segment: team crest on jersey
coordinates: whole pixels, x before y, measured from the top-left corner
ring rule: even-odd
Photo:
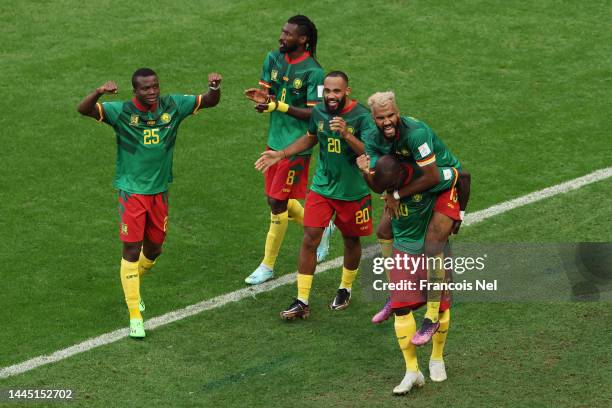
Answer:
[[[347,131],[352,134],[354,134],[354,128],[349,126],[348,128],[347,126]]]
[[[413,202],[421,202],[422,200],[422,195],[420,194],[414,194],[412,197]]]
[[[396,154],[400,156],[409,157],[411,156],[411,152],[408,150],[404,148],[400,150],[396,150]]]
[[[324,128],[324,121],[319,121],[318,124],[318,130],[321,132],[323,132]]]
[[[139,116],[134,114],[132,114],[130,118],[130,125],[133,126],[137,126],[139,123]]]
[[[296,89],[300,89],[302,86],[302,80],[298,78],[295,78],[293,82],[293,88]]]
[[[171,118],[171,115],[168,113],[163,113],[160,118],[162,122],[166,123],[170,122]]]
[[[271,79],[274,81],[276,81],[278,77],[278,71],[276,70],[272,70],[271,73]]]

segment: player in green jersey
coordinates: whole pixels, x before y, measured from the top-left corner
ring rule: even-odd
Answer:
[[[421,288],[421,282],[427,282],[426,264],[433,259],[422,256],[425,238],[437,199],[437,192],[452,189],[457,181],[458,172],[453,171],[450,179],[441,181],[431,189],[425,192],[400,198],[398,217],[392,219],[393,243],[393,259],[400,259],[404,262],[397,262],[391,271],[390,283],[413,282],[415,290],[392,290],[390,305],[395,316],[395,331],[406,365],[406,373],[400,384],[392,390],[394,394],[405,394],[414,386],[424,386],[424,378],[418,367],[416,347],[411,340],[416,331],[416,324],[412,312],[426,303],[427,295]],[[372,179],[373,184],[380,190],[390,190],[399,189],[414,182],[422,175],[418,166],[412,164],[400,163],[396,156],[384,155],[378,159]],[[437,382],[447,380],[443,352],[450,322],[450,295],[446,292],[441,296],[438,314],[439,329],[433,336],[433,345],[429,363],[430,378]],[[450,271],[444,270],[443,280],[448,280]],[[444,269],[443,263],[440,268]]]
[[[83,99],[77,109],[79,113],[110,125],[116,133],[117,149],[116,174],[113,185],[119,190],[120,235],[123,245],[120,276],[130,317],[130,337],[145,338],[144,324],[141,313],[145,309],[140,294],[140,278],[152,268],[161,253],[166,234],[168,219],[168,185],[172,180],[172,164],[174,147],[179,126],[184,119],[204,108],[216,106],[220,99],[221,74],[213,73],[208,75],[209,92],[198,95],[160,95],[159,81],[156,73],[148,68],[141,68],[134,72],[132,80],[134,98],[130,101],[97,103],[102,95],[119,93],[115,82],[109,81],[97,88]]]
[[[335,215],[334,223],[342,233],[344,241],[344,261],[341,284],[329,307],[334,310],[340,310],[348,307],[351,296],[351,289],[357,273],[361,255],[360,237],[370,235],[372,230],[371,209],[371,200],[369,189],[356,165],[356,158],[364,152],[363,135],[371,127],[370,113],[364,106],[347,97],[351,92],[346,74],[340,71],[334,71],[327,74],[324,81],[324,103],[316,105],[313,109],[306,134],[285,148],[278,151],[269,150],[262,153],[255,165],[258,170],[264,171],[282,159],[310,150],[314,145],[319,144],[319,158],[311,189],[306,200],[304,218],[304,235],[299,258],[297,282],[297,298],[281,315],[282,319],[307,318],[310,312],[308,304],[311,286],[316,265],[316,249],[319,244],[325,229]]]
[[[402,162],[417,163],[424,176],[386,196],[386,204],[391,214],[397,215],[401,198],[424,192],[436,185],[440,180],[452,178],[452,173],[461,171],[460,162],[429,127],[424,123],[409,116],[400,116],[393,92],[378,92],[371,96],[368,101],[377,130],[366,137],[366,151],[368,155],[370,168],[374,167],[379,156],[390,153],[396,155]],[[425,255],[439,260],[443,259],[443,250],[451,233],[458,231],[465,209],[459,202],[455,189],[450,189],[439,193],[433,215],[430,221],[425,242]],[[422,345],[429,341],[439,326],[438,319],[438,311],[441,292],[432,289],[429,293],[427,311],[421,327],[413,339],[415,344]],[[376,231],[384,256],[388,256],[391,251],[392,233],[388,217],[384,215]],[[443,279],[444,271],[439,268],[429,268],[428,275],[433,283]],[[379,323],[390,315],[387,304],[372,320]],[[371,177],[366,170],[366,180]],[[464,172],[463,179],[470,176]],[[440,167],[448,167],[443,172]]]
[[[316,60],[317,28],[306,16],[298,15],[290,18],[282,29],[279,41],[279,49],[268,53],[264,61],[260,83],[261,89],[252,88],[245,91],[246,97],[256,103],[255,108],[257,112],[269,114],[269,126],[267,148],[272,151],[280,151],[305,134],[313,106],[319,102],[322,95],[323,70]],[[284,158],[265,172],[265,192],[271,211],[270,225],[265,245],[264,257],[258,268],[244,282],[251,284],[259,284],[273,277],[273,269],[290,220],[303,224],[304,209],[298,200],[305,199],[311,148],[298,154]]]

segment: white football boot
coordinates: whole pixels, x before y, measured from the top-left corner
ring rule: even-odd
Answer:
[[[447,375],[445,369],[445,364],[443,360],[430,360],[429,365],[430,379],[435,382],[442,382],[447,379]]]
[[[393,394],[398,395],[402,395],[408,393],[414,386],[418,387],[422,387],[425,383],[425,379],[423,375],[420,371],[415,372],[411,371],[406,371],[405,377],[403,379],[400,384],[393,389]]]

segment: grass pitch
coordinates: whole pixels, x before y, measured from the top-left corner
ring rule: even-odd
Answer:
[[[111,185],[116,147],[111,129],[79,116],[74,109],[81,98],[108,79],[118,81],[121,99],[131,98],[129,79],[134,69],[148,65],[158,71],[163,92],[197,93],[206,89],[206,73],[216,70],[224,75],[222,103],[183,123],[175,153],[175,182],[171,189],[170,228],[165,252],[142,288],[150,317],[243,287],[243,280],[260,262],[268,219],[261,178],[252,165],[264,147],[267,123],[242,96],[242,90],[257,84],[265,52],[276,47],[281,25],[294,13],[308,14],[319,27],[318,57],[325,70],[342,69],[349,74],[355,97],[362,101],[375,90],[395,89],[402,112],[427,121],[473,174],[471,210],[477,210],[611,165],[609,81],[612,63],[612,32],[604,22],[612,19],[609,2],[568,3],[559,1],[517,2],[321,2],[189,2],[180,0],[172,3],[154,1],[143,5],[113,1],[91,3],[37,1],[0,4],[2,95],[0,115],[3,171],[0,237],[1,310],[0,367],[8,366],[128,324],[118,276],[120,245],[117,235],[116,195]],[[149,332],[146,342],[123,341],[0,382],[0,387],[74,387],[83,406],[290,406],[299,401],[307,406],[396,406],[413,403],[422,406],[609,406],[612,401],[608,352],[610,314],[608,304],[466,304],[455,307],[447,348],[448,382],[427,386],[403,398],[392,398],[389,391],[401,380],[403,365],[390,324],[372,328],[368,319],[379,305],[355,301],[346,313],[334,314],[325,309],[340,278],[336,270],[314,279],[313,320],[287,326],[276,317],[295,291],[291,286]],[[612,182],[608,180],[508,213],[463,230],[457,239],[484,242],[611,242],[609,205]],[[291,225],[277,265],[278,275],[295,271],[301,232]],[[340,240],[336,238],[331,256],[340,256]],[[421,353],[421,367],[427,368],[426,354]]]

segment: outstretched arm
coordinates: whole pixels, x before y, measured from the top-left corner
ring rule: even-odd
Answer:
[[[268,150],[263,152],[260,157],[255,163],[255,168],[260,171],[264,171],[279,161],[286,158],[297,154],[314,147],[317,143],[317,137],[307,132],[306,134],[287,147],[279,151]]]
[[[100,113],[96,107],[96,103],[103,94],[116,94],[118,91],[118,87],[114,81],[108,81],[101,86],[97,88],[83,99],[77,107],[77,111],[82,115],[91,117],[97,120],[101,119]]]
[[[221,93],[220,87],[222,80],[222,76],[217,73],[210,73],[208,76],[208,81],[209,91],[206,93],[201,95],[201,108],[215,107],[220,101]]]

